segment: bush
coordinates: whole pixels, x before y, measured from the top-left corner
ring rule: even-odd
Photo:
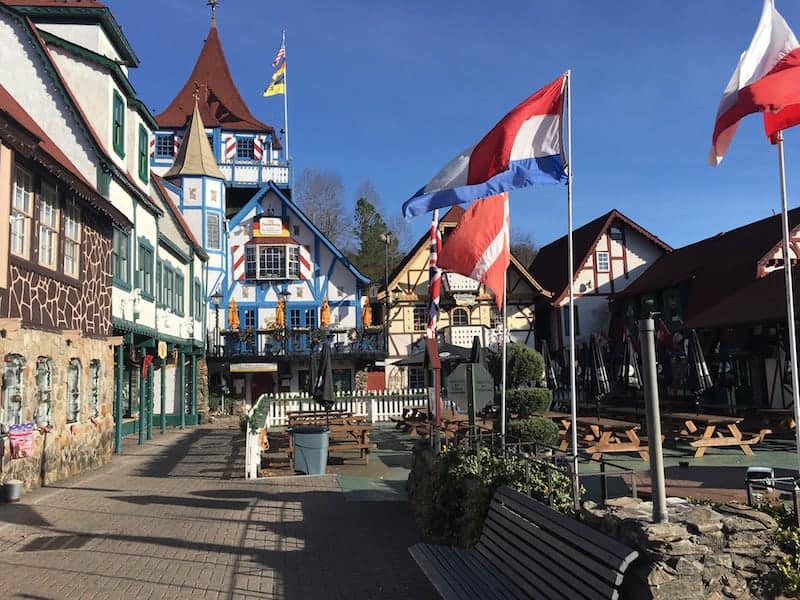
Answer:
[[[419,488],[419,496],[414,499],[420,527],[425,535],[434,542],[463,547],[473,546],[478,541],[492,496],[497,488],[506,485],[546,502],[552,491],[554,509],[569,514],[574,514],[571,479],[563,470],[551,469],[552,490],[548,487],[547,466],[541,463],[513,455],[501,456],[494,454],[487,448],[478,449],[455,445],[449,447],[437,458],[430,474],[430,483]]]
[[[541,381],[544,373],[544,359],[540,353],[520,343],[509,343],[506,348],[507,354],[507,377],[506,386],[508,390],[525,385],[530,385]],[[487,366],[494,379],[497,386],[501,386],[502,358],[502,352],[496,352],[488,356]]]
[[[556,423],[548,419],[537,417],[530,417],[525,419],[512,420],[507,423],[507,433],[510,442],[530,442],[550,446],[556,446],[559,436],[559,429]]]
[[[520,418],[524,418],[529,417],[537,413],[542,413],[550,410],[552,402],[552,392],[546,388],[521,388],[506,391],[506,408],[507,414],[514,415]]]
[[[792,509],[788,509],[784,504],[774,506],[766,502],[756,503],[755,508],[772,516],[778,522],[778,528],[775,535],[775,540],[780,548],[786,555],[777,565],[777,569],[780,576],[781,592],[792,597],[800,596],[800,532],[797,525],[797,519]]]

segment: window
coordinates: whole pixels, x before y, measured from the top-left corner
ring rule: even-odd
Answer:
[[[7,354],[4,358],[2,377],[2,405],[0,405],[0,424],[5,431],[9,425],[21,424],[24,385],[23,372],[25,361],[20,354]]]
[[[154,252],[152,247],[140,240],[139,247],[139,256],[137,276],[137,284],[141,289],[143,297],[153,300],[153,279],[154,257]]]
[[[97,170],[97,190],[104,198],[108,199],[110,195],[110,188],[111,176],[110,172],[104,170],[104,167]]]
[[[413,307],[413,331],[423,331],[427,329],[428,316],[426,307]]]
[[[14,192],[11,215],[11,253],[28,258],[31,234],[30,227],[33,208],[33,195],[34,181],[32,175],[27,171],[16,165],[14,172]]]
[[[502,316],[496,307],[492,306],[490,310],[490,320],[489,327],[493,329],[501,328],[502,324]]]
[[[65,274],[74,277],[78,277],[80,265],[80,247],[81,241],[80,218],[80,209],[73,199],[66,204],[63,212],[64,234],[64,249],[63,270]]]
[[[314,307],[314,309],[306,309],[305,314],[305,326],[311,328],[315,328],[316,326],[317,315],[317,311]]]
[[[165,264],[163,272],[163,291],[164,295],[163,300],[163,305],[167,307],[171,307],[174,301],[175,275],[174,271]]]
[[[207,136],[208,144],[212,151],[212,154],[214,154],[214,138],[213,133],[208,133]]]
[[[612,240],[621,241],[623,238],[623,231],[621,227],[617,226],[612,226],[610,229],[610,236]]]
[[[156,268],[156,280],[155,287],[156,301],[158,305],[163,305],[164,301],[163,280],[163,265],[161,261],[158,261]]]
[[[598,251],[596,254],[597,264],[597,268],[598,272],[609,272],[610,268],[609,261],[609,253],[606,251]]]
[[[112,254],[113,264],[113,273],[114,283],[119,284],[128,289],[130,288],[129,250],[129,234],[119,229],[114,229]]]
[[[277,245],[273,246],[261,245],[250,245],[245,247],[245,278],[250,279],[298,279],[300,275],[300,250],[298,245]]]
[[[410,389],[421,389],[425,388],[424,368],[414,366],[416,367],[409,367],[408,372],[408,385]]]
[[[124,146],[125,129],[125,107],[124,100],[115,89],[113,95],[112,133],[112,139],[114,151],[123,159],[125,155]]]
[[[35,372],[37,407],[35,413],[35,420],[38,425],[43,427],[51,425],[52,387],[52,361],[49,357],[39,356],[37,360]]]
[[[569,336],[569,309],[568,305],[561,308],[563,316],[564,328],[563,326],[564,336]],[[578,314],[578,306],[574,306],[575,336],[580,336],[580,331]]]
[[[174,303],[173,308],[177,315],[182,316],[184,315],[185,306],[184,299],[184,277],[182,273],[175,272],[175,284]]]
[[[172,158],[175,154],[175,143],[173,134],[155,134],[155,158]]]
[[[89,370],[89,410],[91,419],[99,416],[100,379],[100,362],[97,358],[90,361]]]
[[[193,315],[197,320],[202,320],[204,309],[204,300],[202,292],[202,286],[200,280],[195,280],[194,285],[194,310]]]
[[[80,408],[81,376],[81,364],[79,358],[70,358],[69,365],[67,371],[67,423],[77,422],[79,420]]]
[[[244,329],[256,329],[256,311],[253,309],[245,309],[244,312]]]
[[[464,326],[469,325],[469,315],[466,309],[462,308],[454,308],[451,314],[451,326]]]
[[[217,214],[209,213],[207,216],[207,247],[210,249],[214,249],[218,250],[221,249],[220,232],[220,216]]]
[[[301,313],[299,309],[291,309],[289,312],[290,319],[289,320],[289,328],[296,328],[301,327]]]
[[[138,174],[141,181],[148,184],[148,161],[149,139],[149,135],[147,130],[142,124],[139,127],[138,152]]]
[[[58,218],[58,192],[56,188],[46,183],[42,183],[39,207],[39,239],[38,260],[39,264],[52,269],[56,268],[57,264],[58,238],[59,227]]]
[[[287,246],[288,258],[288,274],[289,278],[296,279],[300,279],[300,250],[299,246]]]
[[[237,160],[254,160],[254,142],[253,138],[236,137],[236,156]]]
[[[337,393],[352,391],[352,371],[349,369],[332,369],[334,388]]]

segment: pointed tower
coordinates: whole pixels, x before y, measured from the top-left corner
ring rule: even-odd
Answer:
[[[209,294],[218,288],[224,277],[227,266],[227,236],[225,230],[226,198],[225,177],[214,158],[201,115],[198,101],[195,100],[194,108],[186,128],[186,133],[172,165],[162,177],[175,187],[180,195],[179,208],[190,228],[196,235],[209,257],[206,287]]]
[[[210,30],[192,72],[181,89],[166,109],[155,118],[159,126],[151,146],[151,168],[158,174],[166,174],[175,162],[196,102],[205,128],[204,132],[210,145],[213,158],[225,178],[229,216],[248,201],[256,190],[270,182],[287,191],[289,183],[289,168],[283,157],[282,146],[274,128],[253,116],[233,81],[220,40],[216,23],[216,17],[212,16]]]

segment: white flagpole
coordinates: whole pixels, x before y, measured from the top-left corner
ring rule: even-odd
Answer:
[[[573,177],[572,160],[571,109],[571,70],[567,70],[566,75],[567,124],[567,193],[568,215],[568,275],[569,297],[569,358],[570,396],[572,460],[573,494],[575,505],[579,505],[578,445],[577,436],[577,407],[575,361],[574,281],[573,238],[573,214],[572,181]]]
[[[786,187],[783,142],[783,132],[779,130],[777,139],[780,179],[780,186],[782,209],[782,223],[784,270],[786,294],[789,354],[790,358],[793,403],[796,423],[800,423],[800,386],[798,382],[798,368],[796,344],[795,321],[791,258],[789,250],[790,244]],[[800,428],[796,427],[796,449],[798,461],[798,471],[800,474]]]
[[[288,79],[287,75],[288,69],[288,64],[284,70],[284,130],[285,152],[285,156],[287,163],[290,162],[289,145],[288,109]],[[285,52],[285,29],[282,32],[282,46]],[[286,57],[283,58],[284,62],[286,62]]]
[[[502,356],[501,379],[501,404],[500,408],[501,416],[501,446],[505,448],[506,424],[506,396],[507,374],[507,340],[508,336],[507,325],[507,283],[508,271],[504,271],[503,288],[502,319]]]

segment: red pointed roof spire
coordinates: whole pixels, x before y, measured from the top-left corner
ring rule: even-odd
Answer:
[[[264,132],[272,135],[274,148],[281,148],[280,143],[273,128],[257,119],[252,115],[233,82],[217,30],[215,19],[212,19],[210,30],[193,70],[183,87],[170,104],[156,119],[160,127],[178,129],[186,126],[194,107],[194,91],[198,85],[200,89],[199,107],[202,120],[207,127],[219,127],[229,130]]]

